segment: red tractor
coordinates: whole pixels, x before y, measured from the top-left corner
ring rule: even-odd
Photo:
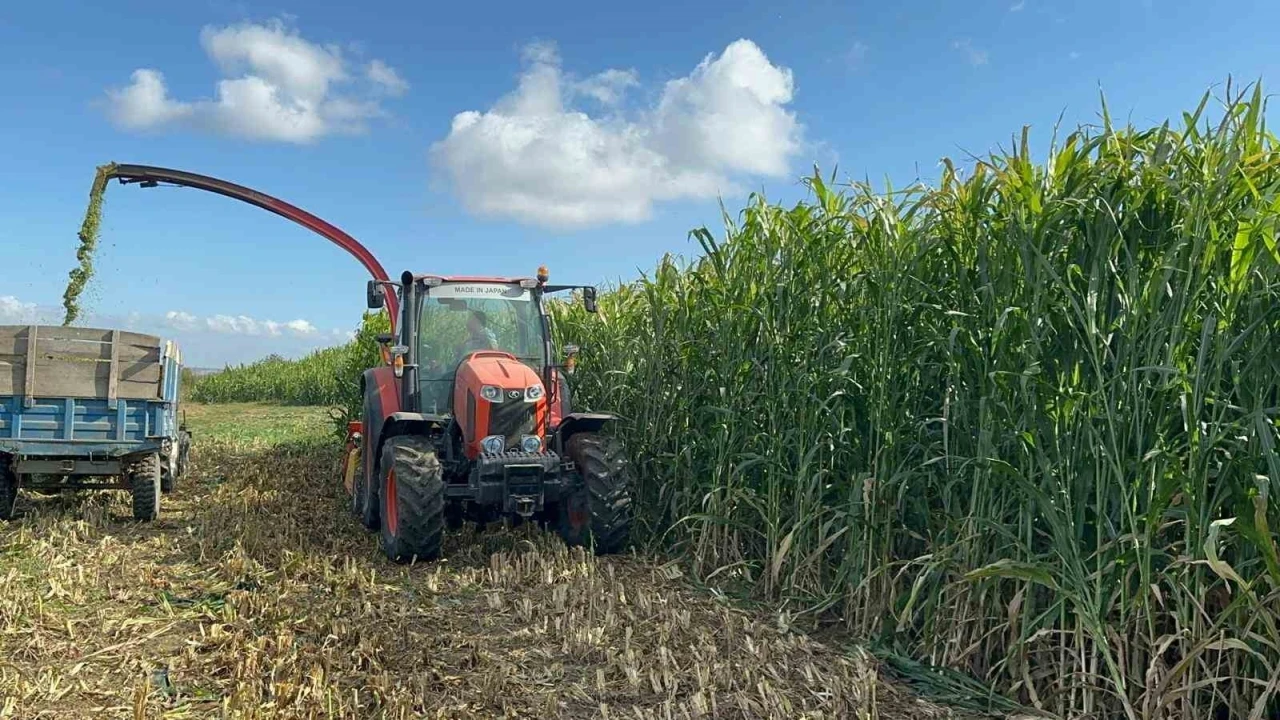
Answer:
[[[385,365],[367,370],[362,377],[363,418],[348,427],[345,482],[354,510],[368,529],[381,529],[383,551],[395,561],[438,558],[444,524],[459,526],[468,519],[484,522],[503,516],[538,519],[555,527],[569,544],[591,544],[599,554],[616,552],[627,544],[631,517],[628,470],[618,445],[600,432],[614,415],[572,412],[564,374],[572,371],[574,349],[567,348],[564,365],[555,364],[544,297],[550,293],[581,288],[587,311],[596,312],[594,286],[548,286],[545,267],[533,278],[483,278],[404,274],[394,283],[374,256],[352,236],[311,213],[265,193],[218,178],[163,167],[110,163],[98,167],[85,226],[93,216],[109,180],[149,187],[172,185],[215,193],[262,208],[308,228],[350,253],[369,271],[368,308],[387,308],[394,334],[380,337]]]
[[[399,281],[370,280],[367,290],[368,308],[380,309],[394,290],[399,315],[395,333],[379,336],[389,363],[365,371],[362,379],[363,409],[361,421],[349,423],[344,485],[352,498],[352,510],[369,530],[380,530],[382,551],[395,562],[439,558],[444,527],[457,528],[467,521],[483,523],[507,517],[519,521],[535,519],[554,529],[571,545],[591,545],[598,554],[616,553],[627,544],[632,513],[628,469],[620,445],[600,431],[616,417],[606,414],[572,412],[565,373],[571,373],[576,348],[566,348],[563,365],[556,363],[544,298],[551,293],[580,289],[587,311],[596,312],[596,288],[589,286],[549,285],[545,267],[533,278],[456,277],[403,273]]]

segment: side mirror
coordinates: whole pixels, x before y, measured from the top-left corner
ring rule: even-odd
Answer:
[[[393,341],[394,338],[392,334],[388,333],[380,333],[374,338],[380,345],[385,345]]]
[[[585,308],[588,312],[593,314],[598,312],[597,299],[597,292],[595,287],[592,286],[588,286],[583,288],[583,299]]]
[[[377,280],[369,280],[367,284],[367,305],[369,309],[381,309],[384,305],[385,299],[382,289]]]

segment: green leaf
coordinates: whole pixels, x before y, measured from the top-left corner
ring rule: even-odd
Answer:
[[[1041,566],[1029,563],[1016,561],[1009,559],[1001,559],[980,568],[970,571],[964,575],[966,580],[975,580],[994,577],[1023,580],[1036,583],[1054,590],[1058,589],[1058,584],[1050,572]]]

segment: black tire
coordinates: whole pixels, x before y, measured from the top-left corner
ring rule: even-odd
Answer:
[[[184,430],[179,430],[175,442],[175,446],[168,455],[161,455],[161,489],[163,493],[169,493],[173,491],[177,480],[185,476],[188,459],[190,442],[190,435]]]
[[[189,461],[191,442],[191,436],[189,432],[185,430],[180,430],[179,436],[180,440],[177,465],[177,479],[185,478],[189,465]]]
[[[8,457],[0,457],[0,520],[7,521],[13,518],[18,492],[18,477],[8,466]]]
[[[568,545],[593,546],[597,555],[614,554],[623,550],[629,542],[632,515],[630,469],[620,446],[616,441],[591,432],[584,432],[572,435],[566,445],[566,455],[576,464],[581,480],[558,504],[558,531]]]
[[[374,531],[378,530],[380,526],[380,518],[378,498],[374,487],[367,481],[364,458],[360,457],[360,465],[354,473],[352,499],[352,511],[359,518],[361,523],[367,530]]]
[[[161,474],[160,487],[162,493],[171,493],[174,489],[176,469],[176,457],[169,455],[162,455],[160,458]]]
[[[360,464],[353,477],[352,510],[366,530],[377,531],[380,526],[379,503],[376,484],[369,479],[366,467],[372,468],[372,473],[377,473],[378,449],[375,436],[367,436],[362,441]],[[368,432],[371,427],[370,419],[374,414],[371,405],[374,396],[365,391],[361,417],[363,431]]]
[[[445,497],[441,466],[432,445],[425,438],[414,436],[395,436],[385,442],[380,465],[381,485],[378,492],[381,521],[381,542],[384,555],[396,562],[408,562],[414,559],[429,561],[439,558],[443,538]]]
[[[128,473],[131,488],[133,516],[135,520],[147,522],[154,520],[159,515],[162,471],[159,453],[150,453],[131,463]]]

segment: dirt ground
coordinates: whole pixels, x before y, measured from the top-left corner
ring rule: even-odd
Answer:
[[[597,560],[531,528],[478,534],[469,529],[447,537],[446,558],[432,565],[395,566],[380,556],[375,539],[350,514],[338,484],[336,449],[321,411],[257,406],[189,406],[189,422],[196,434],[190,473],[163,502],[161,519],[145,526],[131,521],[126,493],[88,492],[48,497],[25,493],[19,501],[20,518],[0,528],[0,718],[930,718],[950,715],[879,680],[872,660],[838,652],[687,584],[676,566],[628,555]]]

